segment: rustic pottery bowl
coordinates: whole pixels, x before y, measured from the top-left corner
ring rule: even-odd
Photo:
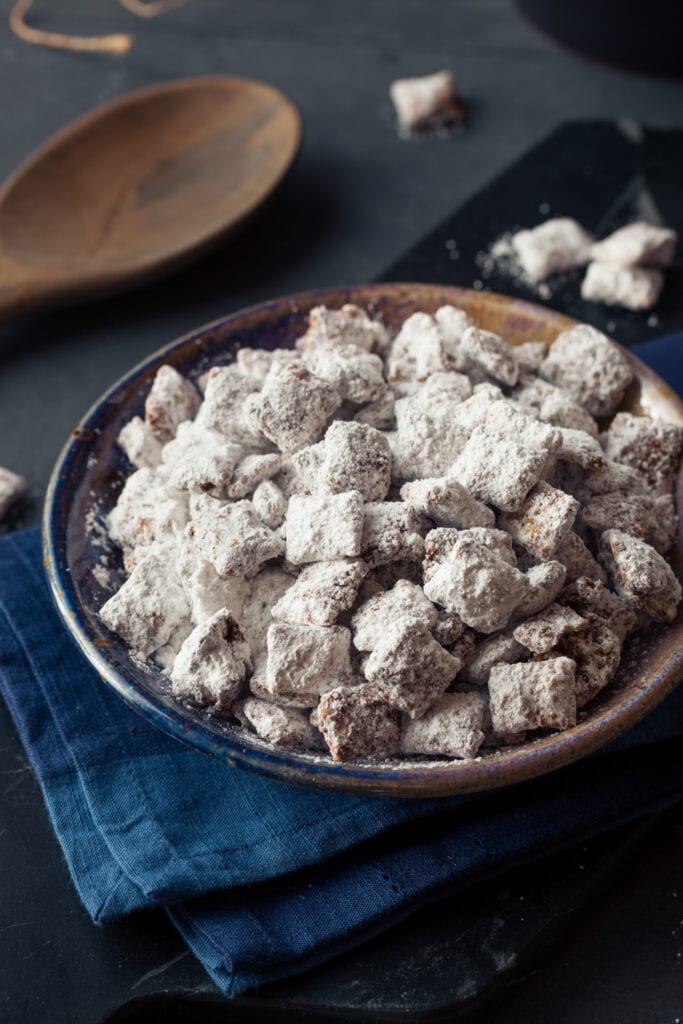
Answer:
[[[422,760],[337,764],[327,757],[273,747],[238,727],[202,711],[176,702],[161,671],[134,662],[124,644],[101,624],[96,613],[113,589],[100,582],[97,566],[108,541],[97,527],[113,504],[130,469],[115,440],[123,424],[142,411],[146,394],[159,365],[168,362],[195,381],[211,364],[231,362],[239,346],[264,347],[291,346],[304,327],[309,309],[321,303],[334,307],[353,301],[395,328],[417,309],[432,313],[446,302],[464,308],[479,326],[498,332],[514,345],[531,339],[550,341],[574,322],[556,312],[507,297],[454,288],[419,284],[380,284],[313,292],[270,301],[198,329],[149,357],[109,390],[86,415],[73,432],[56,465],[47,494],[44,522],[45,564],[56,604],[70,633],[103,680],[144,717],[175,737],[231,764],[289,782],[372,795],[419,797],[448,795],[503,786],[549,772],[591,753],[633,726],[667,696],[683,676],[683,610],[670,627],[648,630],[646,638],[629,641],[615,681],[581,713],[579,724],[564,733],[544,735],[522,745],[489,753],[470,761]],[[624,400],[623,409],[660,416],[683,425],[683,402],[642,362],[630,355],[638,379]],[[672,560],[679,576],[683,565],[683,536],[680,527]],[[683,477],[678,475],[676,501],[681,509]],[[110,551],[111,562],[120,570],[120,556]]]

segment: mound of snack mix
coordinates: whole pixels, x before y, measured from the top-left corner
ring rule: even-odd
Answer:
[[[202,380],[203,394],[171,366],[161,367],[146,399],[145,416],[132,419],[118,437],[132,470],[106,523],[111,538],[122,550],[127,579],[100,610],[101,620],[143,660],[150,659],[168,676],[175,697],[235,721],[273,745],[331,753],[333,759],[464,758],[575,725],[578,712],[613,680],[627,635],[651,624],[673,621],[682,590],[665,557],[675,538],[677,521],[672,491],[683,445],[683,427],[616,410],[634,375],[628,358],[600,332],[582,324],[565,331],[551,347],[532,341],[516,348],[470,322],[466,312],[449,306],[408,317],[395,337],[362,310],[349,304],[338,310],[316,307],[294,350],[241,350],[233,364],[214,367]]]

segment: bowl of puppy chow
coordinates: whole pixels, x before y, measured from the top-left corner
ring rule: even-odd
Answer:
[[[682,540],[677,517],[683,437],[683,404],[652,371],[603,333],[550,310],[499,295],[433,285],[378,284],[308,293],[264,303],[197,330],[146,359],[106,393],[75,428],[55,468],[45,510],[45,561],[57,606],[69,630],[104,682],[160,729],[226,762],[290,782],[379,795],[434,796],[492,788],[543,774],[595,751],[643,719],[683,677],[683,617],[680,612]]]

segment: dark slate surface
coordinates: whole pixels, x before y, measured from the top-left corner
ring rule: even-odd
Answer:
[[[284,189],[241,237],[192,269],[137,293],[71,311],[31,318],[0,330],[0,462],[28,475],[33,501],[22,521],[34,523],[52,463],[70,428],[101,391],[142,356],[191,327],[253,302],[295,290],[374,278],[419,240],[565,119],[631,119],[664,129],[683,126],[682,83],[642,79],[582,63],[551,48],[520,21],[506,0],[324,0],[250,0],[249,5],[200,0],[157,21],[137,22],[109,0],[71,0],[68,5],[37,4],[34,19],[44,27],[95,33],[129,28],[137,34],[136,48],[124,59],[69,55],[29,48],[0,28],[0,175],[6,174],[47,135],[93,104],[143,84],[186,74],[225,72],[263,77],[285,89],[301,107],[306,126],[303,152]],[[587,891],[594,892],[573,933],[494,1012],[501,1024],[541,1023],[652,1024],[683,1017],[682,969],[683,831],[669,820],[496,885],[480,902],[462,898],[425,909],[408,925],[329,967],[263,993],[281,1005],[318,1004],[311,1013],[283,1009],[278,1019],[322,1019],[320,1003],[362,1007],[358,1019],[367,1019],[371,1006],[411,1007],[440,1020],[474,956],[482,979],[489,979],[551,919],[559,924]],[[0,709],[0,1000],[3,1021],[95,1021],[120,1004],[169,990],[212,998],[210,984],[160,915],[148,915],[102,930],[90,925],[79,905],[5,709]],[[453,66],[473,113],[469,130],[451,139],[402,143],[395,134],[385,88],[390,78],[433,70]],[[585,190],[569,190],[556,212],[576,213],[598,227],[617,222],[634,197],[632,129],[609,129],[626,162],[602,145],[588,153],[585,180],[624,178],[625,187],[612,206],[596,205]],[[501,231],[528,218],[548,196],[537,196],[534,185],[577,157],[569,142],[556,162],[533,160],[523,184],[467,208],[455,224],[474,233],[468,245],[476,251],[480,222]],[[471,261],[443,260],[450,222],[394,274],[472,284],[480,275]],[[647,172],[658,179],[664,219],[675,223],[681,167],[667,133],[648,136]],[[145,1021],[276,1019],[275,1011],[245,1000],[196,1010],[143,1007]],[[582,882],[597,886],[630,851],[638,867],[601,896]],[[631,342],[652,332],[643,318],[622,325]],[[657,329],[673,326],[670,282]],[[386,973],[387,985],[368,988],[368,978]]]

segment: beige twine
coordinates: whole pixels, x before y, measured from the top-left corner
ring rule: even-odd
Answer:
[[[10,27],[16,36],[30,44],[71,51],[121,54],[127,52],[133,46],[133,37],[125,32],[100,36],[84,37],[37,29],[26,23],[26,17],[34,0],[17,0],[10,14],[9,21]],[[152,18],[184,5],[190,0],[122,0],[118,0],[119,4],[132,14],[144,18]]]

